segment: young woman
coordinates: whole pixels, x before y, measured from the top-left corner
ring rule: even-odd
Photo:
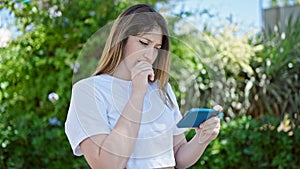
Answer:
[[[196,162],[200,157],[209,143],[218,136],[221,121],[216,117],[211,118],[199,126],[193,139],[187,142],[183,130],[176,127],[176,123],[182,118],[175,96],[169,83],[170,55],[170,45],[167,24],[163,17],[149,5],[139,4],[131,7],[124,11],[116,20],[112,28],[101,57],[99,66],[93,76],[79,81],[73,86],[70,106],[65,126],[65,130],[75,155],[83,155],[92,168],[114,169],[123,168],[131,169],[166,168],[187,168]],[[215,110],[222,111],[222,106],[214,106]]]

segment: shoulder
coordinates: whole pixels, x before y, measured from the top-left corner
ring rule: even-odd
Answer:
[[[156,82],[149,83],[149,85],[155,88],[159,88],[160,81],[158,80],[154,81]],[[172,87],[168,81],[164,87],[164,90],[168,90],[166,91],[171,90],[172,90]]]
[[[168,82],[166,85],[166,89],[167,93],[171,95],[173,97],[175,97],[175,95],[172,87],[170,83]]]
[[[76,90],[84,88],[87,89],[96,89],[103,88],[105,85],[106,87],[109,82],[110,84],[110,79],[109,79],[104,75],[96,75],[98,76],[93,76],[86,78],[80,80],[76,82],[73,86],[73,90]]]
[[[168,90],[172,90],[172,87],[170,83],[168,82],[166,85],[166,89]]]
[[[81,87],[86,85],[90,85],[94,84],[94,82],[97,77],[95,76],[90,76],[92,77],[85,78],[80,80],[75,83],[74,82],[73,88],[76,88]]]

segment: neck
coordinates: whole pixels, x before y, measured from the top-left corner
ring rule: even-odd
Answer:
[[[113,74],[114,77],[124,80],[126,80],[130,81],[131,79],[131,74],[129,70],[126,66],[122,60],[121,62],[117,67],[114,73]]]

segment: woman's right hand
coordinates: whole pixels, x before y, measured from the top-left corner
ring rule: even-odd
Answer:
[[[152,68],[152,64],[151,64],[146,61],[138,61],[135,65],[130,71],[131,71],[132,89],[132,93],[135,94],[142,95],[140,96],[145,96],[146,93],[148,88],[148,77],[152,82],[154,79],[154,72]]]

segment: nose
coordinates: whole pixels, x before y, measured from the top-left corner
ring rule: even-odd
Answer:
[[[153,63],[154,62],[156,58],[158,53],[156,49],[152,48],[150,48],[146,50],[144,54],[144,58],[146,59],[151,63]]]

